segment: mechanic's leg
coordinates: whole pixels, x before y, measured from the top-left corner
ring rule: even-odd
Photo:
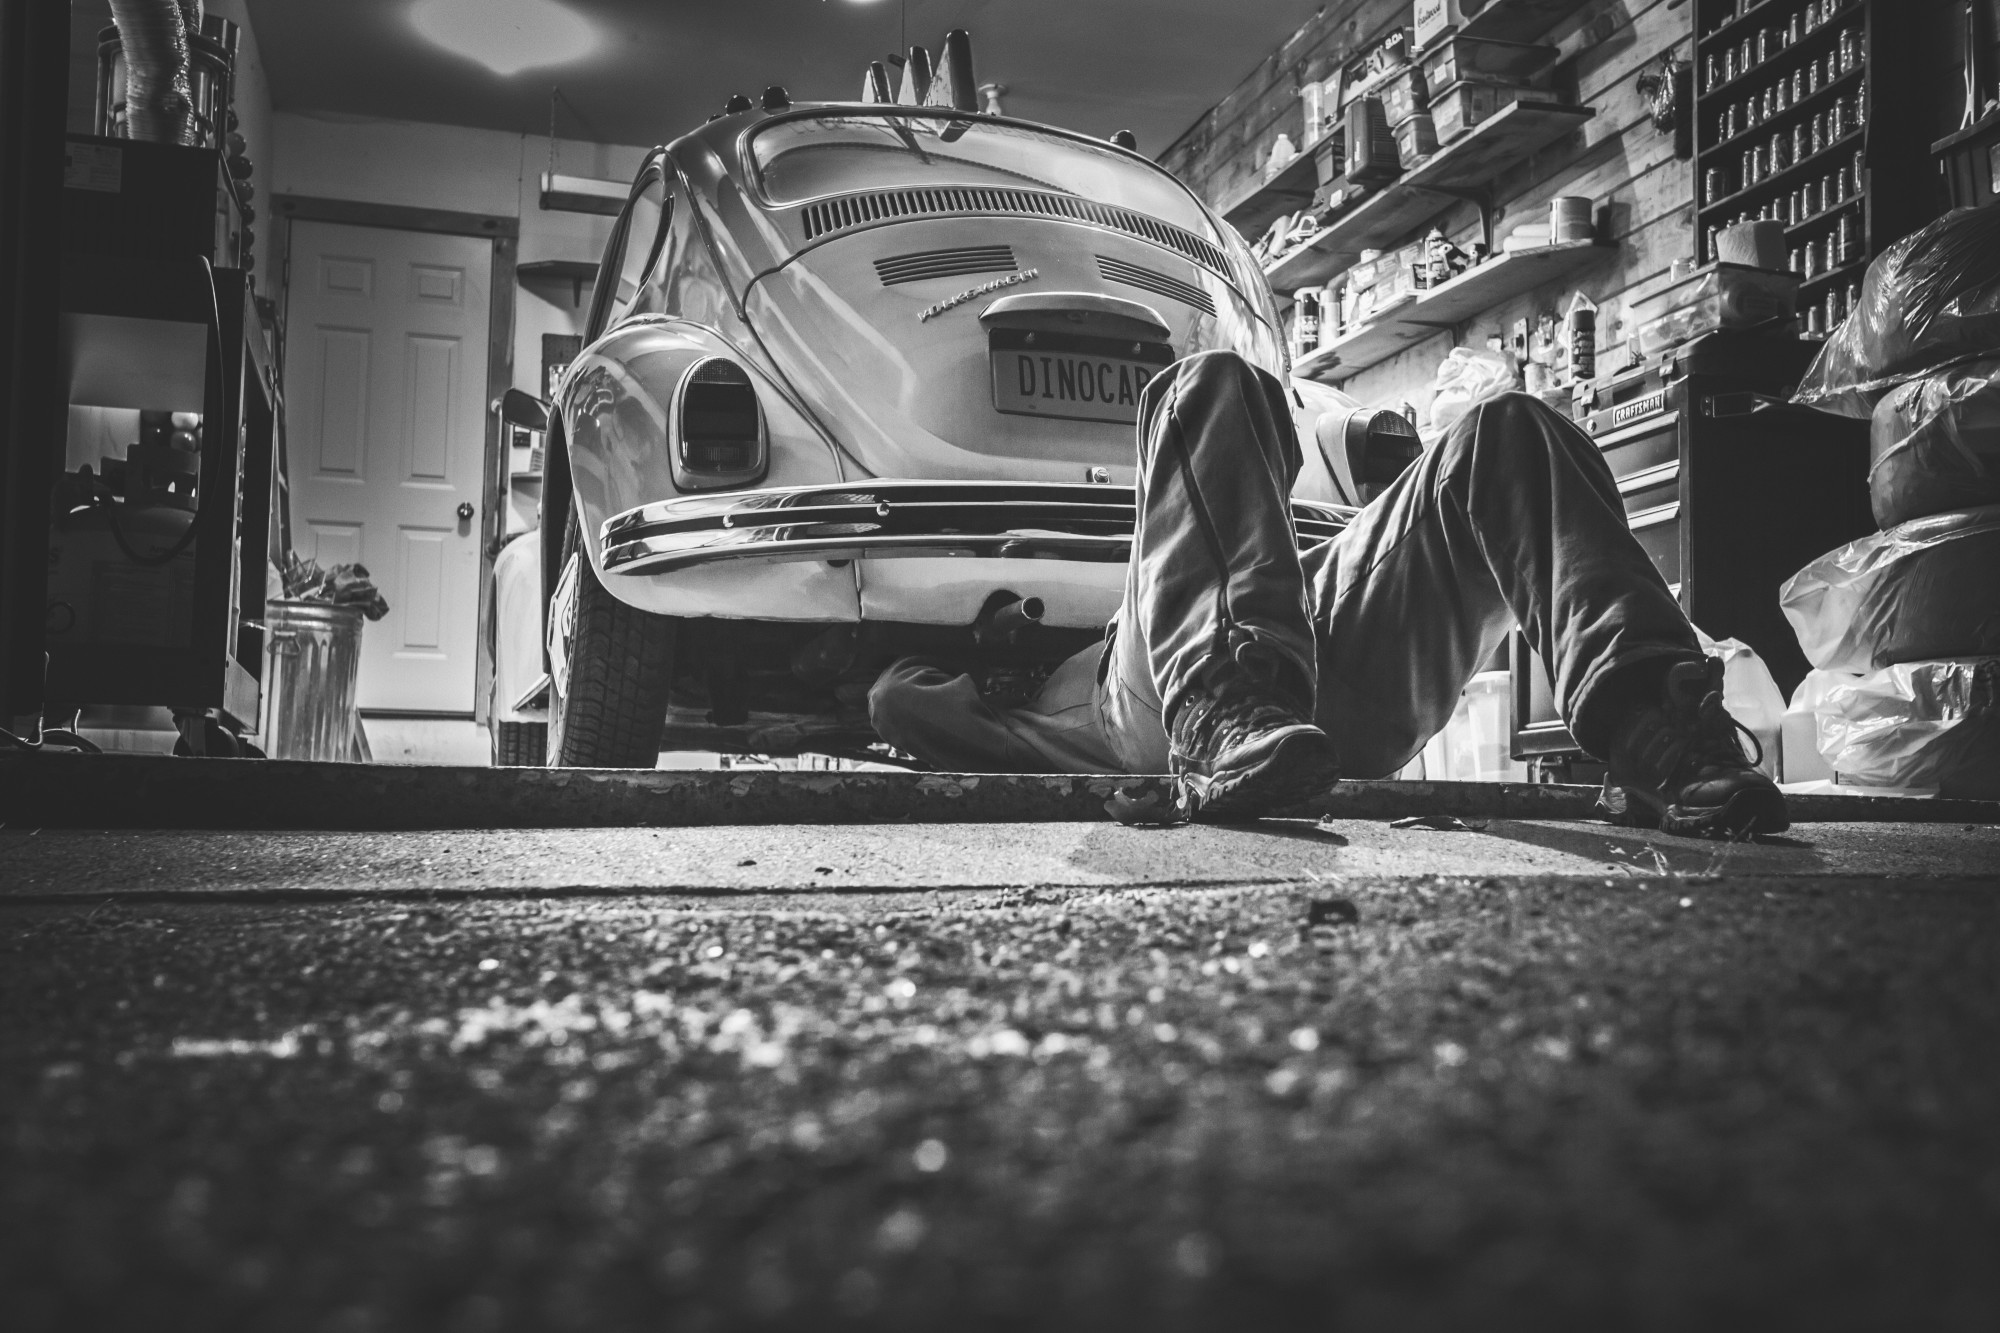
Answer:
[[[1517,622],[1553,674],[1557,704],[1581,746],[1605,756],[1614,724],[1644,689],[1656,686],[1675,662],[1701,660],[1696,635],[1655,567],[1630,533],[1611,472],[1597,447],[1575,425],[1533,398],[1514,392],[1478,405],[1333,541],[1307,555],[1319,637],[1318,723],[1335,738],[1347,775],[1390,776],[1450,719],[1462,690]]]
[[[912,656],[895,662],[879,676],[869,692],[870,720],[883,740],[941,771],[981,773],[1113,773],[1123,769],[1106,745],[1094,688],[1098,664],[1098,644],[1060,665],[1030,704],[1002,708],[981,694],[973,678]]]
[[[1285,784],[1332,780],[1325,739],[1309,723],[1316,666],[1312,627],[1288,500],[1302,460],[1280,382],[1231,352],[1213,351],[1183,359],[1148,385],[1140,405],[1134,543],[1123,602],[1111,629],[1099,681],[1107,739],[1129,772],[1173,771],[1186,778],[1197,804],[1219,817],[1255,814]],[[1269,695],[1291,704],[1291,720],[1256,717],[1253,700]],[[1191,703],[1186,733],[1169,742],[1178,712]]]

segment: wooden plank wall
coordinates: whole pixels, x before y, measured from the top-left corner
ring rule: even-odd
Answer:
[[[1564,21],[1546,40],[1591,42],[1560,71],[1559,84],[1573,100],[1598,112],[1584,127],[1496,180],[1502,208],[1495,231],[1502,236],[1517,222],[1545,218],[1550,198],[1579,193],[1594,200],[1600,236],[1618,242],[1618,253],[1603,263],[1485,313],[1349,380],[1343,388],[1367,405],[1395,407],[1409,401],[1427,416],[1431,379],[1441,358],[1455,345],[1485,347],[1489,335],[1510,333],[1515,321],[1566,308],[1571,292],[1581,290],[1600,303],[1600,347],[1606,355],[1629,331],[1624,315],[1631,302],[1665,285],[1672,260],[1693,255],[1692,164],[1673,157],[1673,136],[1655,130],[1635,84],[1637,75],[1669,50],[1684,60],[1692,55],[1692,5],[1668,0],[1598,0]],[[1410,19],[1409,0],[1330,0],[1329,4],[1163,154],[1160,161],[1213,204],[1255,171],[1280,131],[1299,141],[1303,125],[1297,89]],[[1463,204],[1441,220],[1447,234],[1462,245],[1478,236],[1478,214]]]

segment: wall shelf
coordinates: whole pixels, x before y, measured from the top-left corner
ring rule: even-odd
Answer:
[[[597,262],[576,260],[544,260],[518,264],[515,269],[517,281],[530,284],[545,282],[565,282],[571,284],[573,304],[580,306],[584,285],[595,283],[598,267]]]
[[[1296,159],[1269,181],[1257,180],[1240,189],[1235,199],[1217,211],[1247,239],[1254,242],[1278,217],[1303,209],[1311,203],[1319,184],[1313,156],[1326,143],[1326,135],[1300,150]]]
[[[1343,215],[1311,241],[1265,269],[1272,287],[1284,293],[1321,283],[1353,264],[1363,249],[1388,248],[1399,243],[1461,201],[1480,201],[1496,176],[1573,131],[1595,115],[1593,109],[1539,102],[1516,102],[1420,162]]]
[[[1615,253],[1618,247],[1590,242],[1573,242],[1507,254],[1467,271],[1358,327],[1295,364],[1294,375],[1335,384],[1374,366],[1412,346],[1496,306]]]
[[[1563,19],[1584,7],[1586,0],[1495,0],[1489,6],[1468,20],[1456,35],[1465,38],[1531,43],[1538,41]]]

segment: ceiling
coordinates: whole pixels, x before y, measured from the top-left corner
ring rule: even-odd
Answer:
[[[1159,154],[1312,15],[1320,0],[839,0],[563,0],[598,31],[594,51],[570,63],[501,76],[418,35],[409,17],[413,0],[247,0],[277,110],[336,112],[547,134],[553,84],[562,90],[557,124],[562,137],[631,144],[666,142],[705,120],[735,91],[757,96],[768,84],[782,84],[798,100],[850,100],[858,97],[865,65],[898,48],[900,27],[906,20],[909,41],[935,49],[945,30],[964,26],[973,36],[977,81],[1004,83],[1006,112],[1096,135],[1130,128],[1147,154]]]

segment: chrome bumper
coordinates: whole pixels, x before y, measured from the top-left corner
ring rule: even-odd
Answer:
[[[604,570],[619,574],[659,574],[728,561],[778,562],[911,557],[987,557],[1121,563],[1128,558],[1134,522],[1134,491],[1131,487],[1058,483],[875,481],[691,496],[648,504],[610,517],[601,528]],[[1301,550],[1330,538],[1348,523],[1352,509],[1295,500],[1291,508]]]

